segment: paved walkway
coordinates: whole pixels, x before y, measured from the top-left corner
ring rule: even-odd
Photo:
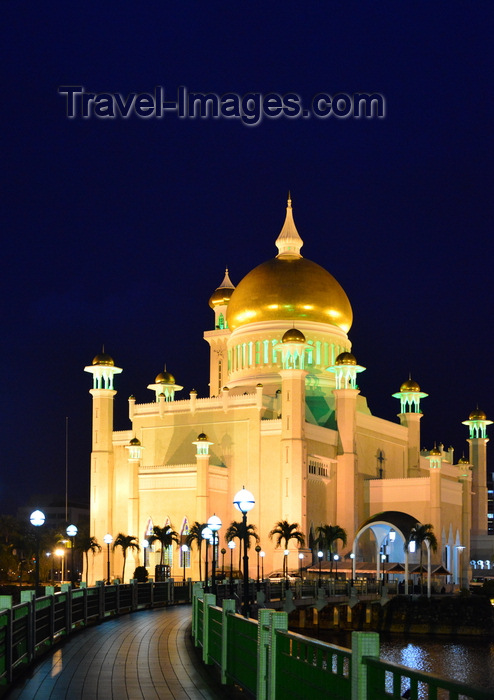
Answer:
[[[201,663],[190,638],[191,607],[182,605],[164,609],[141,611],[113,619],[75,634],[33,667],[28,678],[17,682],[3,699],[10,700],[202,700],[230,699],[238,697],[236,689],[230,686],[221,686],[210,671]]]

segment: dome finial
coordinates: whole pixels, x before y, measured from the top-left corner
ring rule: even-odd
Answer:
[[[296,257],[302,257],[300,252],[303,242],[297,230],[293,217],[291,193],[289,191],[288,196],[285,221],[281,231],[276,241],[276,245],[279,251],[278,255],[288,255]]]

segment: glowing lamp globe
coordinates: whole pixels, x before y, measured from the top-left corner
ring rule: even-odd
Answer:
[[[39,510],[33,511],[30,516],[30,521],[33,526],[38,526],[36,527],[43,525],[45,521],[45,515],[42,511]]]
[[[233,503],[238,510],[244,514],[248,512],[253,508],[255,504],[255,500],[253,494],[249,491],[243,488],[236,494],[234,498]]]

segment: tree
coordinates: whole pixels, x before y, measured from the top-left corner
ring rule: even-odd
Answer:
[[[83,529],[78,534],[76,541],[76,549],[81,552],[85,560],[85,576],[86,586],[88,583],[89,559],[89,552],[91,552],[93,556],[101,551],[102,549],[101,545],[97,542],[96,538],[90,535],[88,529]]]
[[[284,549],[288,549],[289,542],[293,539],[302,547],[305,545],[305,537],[303,533],[298,530],[299,524],[297,523],[290,523],[286,520],[281,520],[276,523],[274,528],[270,531],[269,536],[270,539],[276,538],[276,548],[280,547],[283,542],[285,544]],[[283,576],[287,576],[286,565],[286,556],[283,559]]]
[[[246,539],[247,541],[247,549],[250,549],[250,540],[253,539],[258,543],[260,539],[256,531],[256,526],[250,523],[245,528],[243,521],[232,521],[225,534],[226,541],[229,542],[235,539],[239,539],[239,571],[241,570],[242,552],[242,546]]]
[[[408,536],[405,541],[404,548],[406,552],[411,541],[414,541],[419,549],[419,584],[422,593],[423,549],[422,545],[425,543],[427,547],[433,550],[434,552],[437,551],[437,539],[433,531],[433,525],[429,523],[427,524],[422,524],[418,522],[412,528]]]
[[[193,544],[195,541],[197,546],[199,557],[199,576],[201,582],[202,580],[202,571],[201,552],[203,539],[202,535],[202,531],[207,525],[207,523],[202,523],[202,524],[197,521],[195,521],[193,525],[190,527],[189,532],[186,536],[186,543],[191,549]]]
[[[138,542],[136,537],[132,535],[124,535],[123,533],[119,533],[113,543],[112,547],[113,551],[118,547],[121,547],[123,555],[123,557],[122,584],[124,581],[125,568],[126,562],[127,550],[130,549],[138,551],[140,550],[140,546]]]
[[[153,533],[148,538],[149,543],[151,544],[157,541],[161,544],[160,559],[160,565],[164,565],[164,555],[165,549],[172,545],[174,541],[177,545],[179,542],[178,537],[178,533],[174,531],[171,525],[167,525],[163,527],[157,526],[153,526]]]
[[[333,565],[333,553],[337,552],[336,541],[341,540],[343,546],[345,546],[347,542],[347,535],[346,530],[337,525],[331,525],[325,524],[317,527],[317,538],[318,546],[322,549],[328,549],[330,560],[330,572],[332,575]]]

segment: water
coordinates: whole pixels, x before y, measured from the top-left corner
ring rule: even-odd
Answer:
[[[460,681],[472,686],[492,691],[494,696],[494,640],[485,639],[449,637],[443,638],[424,636],[405,637],[397,635],[386,635],[380,634],[380,655],[383,660],[401,664],[416,670],[431,672],[443,678]],[[349,634],[321,630],[318,638],[327,642],[350,648],[352,639]],[[302,633],[308,636],[306,629]]]

